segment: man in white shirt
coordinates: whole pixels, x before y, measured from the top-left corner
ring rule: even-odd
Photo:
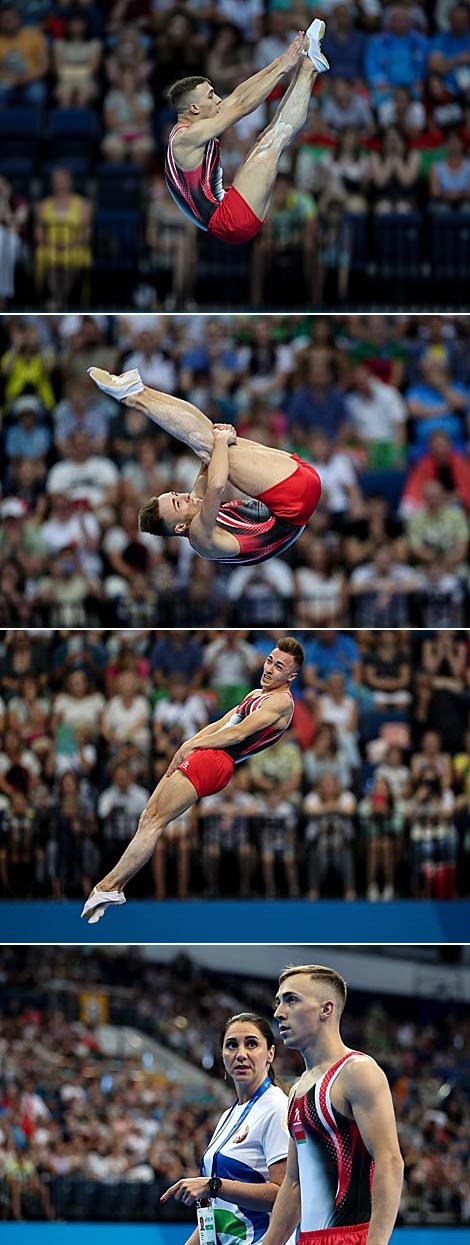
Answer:
[[[56,463],[49,472],[46,483],[46,492],[50,494],[65,493],[74,500],[86,502],[93,509],[106,504],[113,504],[117,498],[117,488],[120,478],[119,470],[109,457],[94,454],[88,435],[82,431],[76,431],[69,439],[69,457]]]
[[[364,443],[391,441],[399,445],[404,444],[405,436],[406,406],[399,390],[392,385],[384,383],[370,373],[368,369],[360,364],[353,369],[351,390],[344,396],[350,422],[355,432]]]

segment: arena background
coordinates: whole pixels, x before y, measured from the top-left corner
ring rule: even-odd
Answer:
[[[404,1193],[393,1241],[401,1245],[438,1245],[452,1237],[464,1239],[470,1216],[468,1174],[468,1005],[470,998],[470,953],[468,947],[293,945],[188,946],[180,943],[172,946],[122,947],[1,947],[0,952],[2,983],[0,1034],[5,1050],[0,1078],[0,1187],[3,1211],[2,1240],[27,1245],[39,1231],[46,1243],[62,1238],[81,1245],[92,1223],[106,1241],[112,1230],[122,1245],[132,1238],[157,1240],[158,1245],[183,1245],[194,1223],[194,1213],[173,1202],[161,1208],[158,1197],[179,1175],[197,1172],[200,1152],[222,1109],[234,1099],[223,1079],[217,1039],[226,1017],[241,1010],[256,1010],[272,1020],[272,1000],[279,971],[289,963],[327,963],[343,973],[349,985],[349,998],[342,1026],[345,1043],[375,1056],[391,1082],[405,1167]],[[286,1090],[301,1072],[301,1057],[277,1044],[276,1073]],[[21,1212],[27,1223],[14,1223],[7,1177],[22,1170]]]
[[[333,1],[223,0],[202,5],[196,0],[129,0],[51,4],[50,0],[17,0],[16,14],[5,4],[0,19],[0,243],[2,255],[0,297],[6,307],[92,308],[212,307],[372,307],[465,308],[470,270],[470,202],[468,88],[470,35],[466,7],[428,0],[410,6],[366,0],[339,5]],[[269,220],[256,243],[232,248],[210,237],[185,220],[165,189],[163,167],[167,135],[176,117],[166,101],[166,89],[178,76],[208,74],[222,96],[281,53],[314,13],[328,20],[324,46],[332,68],[316,82],[306,126],[284,155]],[[266,103],[221,138],[226,186],[277,105],[284,83]]]
[[[470,496],[470,318],[466,316],[170,316],[128,315],[1,316],[0,321],[1,441],[0,562],[0,624],[38,627],[243,625],[252,626],[460,626],[470,618],[468,568]],[[318,467],[323,489],[321,501],[304,534],[283,557],[236,569],[197,559],[185,539],[164,540],[138,532],[137,514],[142,501],[169,488],[192,489],[198,461],[148,419],[102,395],[85,374],[91,364],[117,371],[138,365],[147,384],[192,401],[214,420],[234,422],[240,434],[299,454]]]
[[[241,924],[245,938],[275,940],[288,919],[299,940],[321,934],[330,921],[341,940],[375,941],[378,927],[390,941],[413,940],[448,943],[464,938],[470,914],[468,631],[297,631],[307,658],[296,686],[293,728],[275,747],[239,766],[227,791],[207,799],[167,829],[151,861],[128,887],[126,907],[107,914],[96,930],[79,921],[81,906],[91,887],[113,865],[134,833],[145,803],[181,741],[234,706],[258,683],[261,666],[280,631],[41,631],[0,632],[0,936],[7,941],[30,941],[43,933],[60,942],[95,941],[204,940],[209,929],[223,928],[227,941],[239,941]]]

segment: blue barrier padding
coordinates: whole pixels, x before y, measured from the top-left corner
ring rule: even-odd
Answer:
[[[28,1223],[15,1224],[2,1222],[1,1231],[2,1245],[37,1245],[38,1237],[42,1245],[79,1245],[88,1245],[91,1233],[99,1245],[135,1245],[137,1238],[139,1245],[183,1245],[190,1234],[191,1225],[183,1224],[178,1225],[99,1223],[70,1224]],[[396,1228],[392,1237],[392,1245],[449,1245],[449,1237],[453,1245],[463,1245],[468,1239],[468,1228],[413,1228]]]
[[[115,910],[110,910],[99,923],[91,926],[80,919],[81,905],[73,901],[50,901],[0,902],[0,943],[87,943],[91,944],[128,943],[277,943],[287,941],[297,943],[462,943],[467,942],[470,928],[470,901],[415,902],[407,901],[373,904],[367,902],[321,901],[313,902],[283,899],[262,901],[131,901]]]

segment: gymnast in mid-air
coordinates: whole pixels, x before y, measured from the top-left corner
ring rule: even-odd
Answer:
[[[103,392],[147,415],[163,430],[193,450],[202,462],[192,493],[166,492],[147,501],[139,512],[139,530],[166,537],[177,536],[187,538],[195,552],[201,557],[223,563],[244,564],[260,562],[283,552],[298,538],[317,507],[321,493],[320,477],[314,467],[294,454],[239,437],[232,425],[214,425],[197,407],[186,401],[154,390],[144,385],[137,369],[115,376],[93,366],[88,371],[91,378]],[[248,495],[248,499],[222,501],[227,484]]]
[[[226,99],[219,98],[208,78],[195,76],[176,81],[168,92],[168,100],[177,112],[177,121],[169,135],[165,166],[165,179],[168,190],[183,213],[199,228],[228,243],[244,243],[256,236],[267,216],[282,154],[305,123],[313,85],[318,74],[329,70],[329,64],[320,47],[326,24],[318,18],[313,20],[306,32],[300,31],[291,45],[270,64],[241,84]],[[243,117],[253,112],[293,68],[295,74],[271,122],[259,137],[236,172],[231,186],[224,191],[219,136]]]

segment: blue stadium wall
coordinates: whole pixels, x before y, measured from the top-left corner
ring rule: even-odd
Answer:
[[[183,1245],[189,1234],[187,1224],[176,1225],[92,1224],[50,1224],[42,1222],[20,1224],[2,1223],[1,1230],[2,1245],[38,1245],[57,1245],[66,1239],[67,1245],[87,1245],[94,1230],[100,1245],[135,1245],[137,1237],[139,1245]],[[450,1234],[454,1245],[463,1245],[468,1239],[468,1228],[399,1228],[393,1233],[392,1245],[448,1245]]]
[[[403,901],[375,904],[365,902],[323,901],[283,901],[247,901],[177,902],[132,901],[105,916],[104,920],[92,926],[80,920],[81,905],[71,901],[0,902],[0,942],[5,943],[137,943],[256,943],[302,942],[309,943],[467,943],[470,929],[470,901],[429,902]]]

